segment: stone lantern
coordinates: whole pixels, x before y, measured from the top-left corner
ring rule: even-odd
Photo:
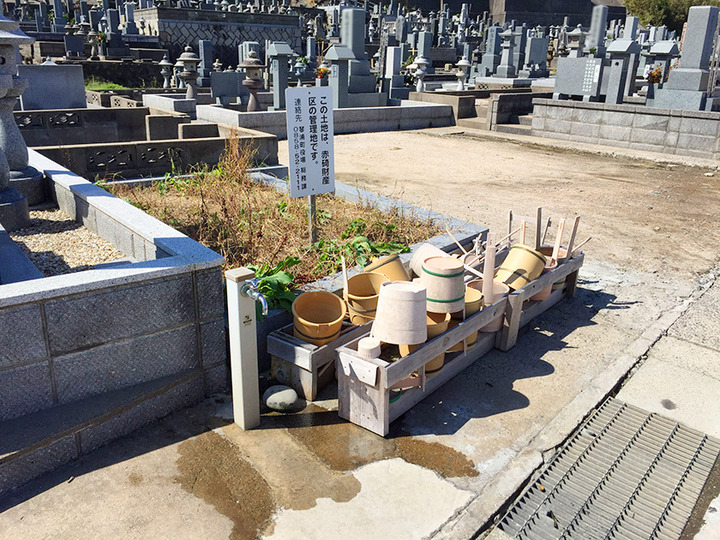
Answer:
[[[181,89],[186,88],[185,82],[180,76],[180,74],[183,70],[183,65],[182,61],[178,59],[176,63],[174,64],[173,68],[173,72],[175,84],[175,88]]]
[[[218,57],[212,65],[215,72],[222,72],[222,64]]]
[[[87,41],[91,48],[90,60],[99,60],[99,35],[95,30],[91,28],[87,36]]]
[[[458,90],[460,91],[465,90],[465,81],[469,72],[470,64],[467,57],[463,56],[462,58],[456,65],[458,69],[456,76],[458,80]]]
[[[414,76],[416,80],[416,92],[425,92],[424,79],[427,73],[427,66],[430,62],[423,56],[421,55],[416,58],[414,63],[417,67],[414,72]]]
[[[161,69],[160,73],[164,80],[163,88],[170,88],[170,77],[172,73],[173,64],[169,60],[166,53],[158,64]]]
[[[583,56],[583,51],[585,40],[585,34],[582,30],[580,24],[575,29],[567,34],[568,44],[568,48],[570,51],[569,56],[575,58],[579,58]]]
[[[251,49],[246,58],[242,63],[238,64],[238,69],[244,69],[246,77],[241,83],[250,91],[250,96],[247,107],[247,112],[255,112],[260,110],[257,98],[257,92],[263,85],[262,70],[266,67],[258,57],[255,51]]]
[[[298,87],[302,86],[302,77],[305,71],[306,66],[302,61],[300,56],[297,56],[296,62],[293,66],[293,71],[298,80]]]
[[[27,82],[16,75],[18,50],[18,45],[33,43],[33,39],[19,31],[19,23],[0,15],[0,222],[6,230],[15,230],[25,227],[29,223],[28,200],[26,193],[30,193],[34,200],[36,192],[40,194],[40,202],[44,199],[42,179],[42,174],[28,165],[28,149],[14,119],[13,110],[18,98],[26,88]],[[22,194],[16,186],[22,189]]]
[[[183,80],[187,88],[186,95],[186,99],[197,99],[197,94],[196,87],[198,74],[197,67],[200,61],[199,57],[193,52],[192,48],[188,45],[177,61],[182,64],[184,70],[179,73],[180,80]]]

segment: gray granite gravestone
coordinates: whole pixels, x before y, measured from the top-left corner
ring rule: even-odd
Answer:
[[[558,59],[557,70],[553,99],[560,99],[570,97],[580,97],[585,101],[597,101],[600,96],[603,74],[604,58],[582,57],[583,58],[565,57]]]
[[[267,54],[270,64],[270,70],[272,78],[273,104],[271,110],[285,110],[286,106],[285,99],[285,91],[288,85],[289,65],[288,63],[293,54],[292,48],[286,42],[272,42],[268,48]]]
[[[433,36],[430,32],[425,31],[421,31],[418,35],[417,48],[417,56],[423,56],[426,58],[430,59],[430,54],[432,47],[434,41]],[[432,64],[428,64],[427,69],[427,74],[432,74],[435,72]]]
[[[350,49],[355,57],[349,63],[349,75],[348,92],[353,93],[364,93],[375,92],[376,78],[370,74],[370,62],[366,59],[365,46],[365,13],[363,9],[348,8],[342,11],[341,32],[341,44]]]
[[[137,26],[134,19],[134,13],[135,5],[127,1],[124,5],[125,17],[125,24],[122,33],[125,35],[135,35],[139,34]]]
[[[351,49],[344,45],[333,45],[325,55],[325,59],[332,62],[330,70],[329,81],[333,94],[333,103],[336,108],[346,107],[348,102],[348,82],[349,78],[348,63],[356,58]]]
[[[486,50],[482,57],[482,60],[478,72],[481,77],[494,75],[500,63],[501,57],[501,40],[500,36],[501,28],[495,25],[490,27],[487,33]]]
[[[587,38],[585,48],[585,54],[591,54],[598,57],[604,57],[606,48],[605,45],[605,39],[607,31],[607,27],[608,7],[604,5],[596,5],[592,11],[590,29]],[[595,52],[591,52],[594,48]]]
[[[672,70],[669,75],[668,81],[663,88],[656,91],[653,99],[648,99],[648,105],[655,107],[691,110],[712,110],[717,98],[708,95],[709,64],[718,22],[718,8],[713,6],[696,6],[690,8],[684,42],[680,60],[680,67]]]
[[[513,63],[514,59],[514,36],[512,30],[509,28],[500,34],[502,40],[501,48],[502,48],[501,60],[496,72],[496,76],[504,78],[514,78],[516,75],[516,68]]]
[[[610,61],[606,95],[606,103],[622,104],[626,95],[627,97],[628,78],[634,79],[636,71],[632,62],[633,56],[637,57],[640,51],[640,45],[635,41],[628,39],[619,39],[614,41],[607,47],[607,51]]]
[[[197,85],[200,87],[206,87],[210,86],[210,74],[213,70],[212,66],[213,58],[213,51],[212,42],[209,40],[199,40],[198,45],[200,62],[198,66],[198,72]]]

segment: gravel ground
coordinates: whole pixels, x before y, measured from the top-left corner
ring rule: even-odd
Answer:
[[[29,257],[34,264],[46,277],[91,269],[98,264],[124,259],[125,255],[120,252],[111,244],[75,221],[59,210],[30,211],[31,227],[11,232],[10,235],[16,243]]]

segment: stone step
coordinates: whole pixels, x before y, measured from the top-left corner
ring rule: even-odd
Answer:
[[[522,125],[527,126],[531,126],[532,124],[533,115],[531,114],[528,114],[524,115],[519,115],[517,118],[519,124]]]
[[[521,135],[532,135],[532,131],[531,126],[527,125],[515,124],[498,124],[495,131],[503,133]]]
[[[488,129],[486,118],[484,117],[472,118],[458,119],[456,123],[457,126],[471,129],[486,130]]]
[[[204,397],[203,373],[201,369],[195,369],[113,391],[9,420],[0,423],[0,497],[34,479],[95,450],[99,447],[128,434],[176,410],[196,403]]]

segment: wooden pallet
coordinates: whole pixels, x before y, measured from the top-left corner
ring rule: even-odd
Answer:
[[[499,332],[479,333],[475,346],[462,352],[446,353],[445,364],[440,371],[430,376],[425,375],[425,364],[451,347],[498,318],[503,317],[506,309],[507,299],[502,298],[419,348],[414,352],[392,363],[379,359],[363,359],[357,355],[357,343],[361,336],[338,349],[338,412],[339,416],[382,436],[387,436],[389,429],[389,424],[447,381],[494,348]],[[391,402],[391,391],[395,389],[404,389],[398,400]]]
[[[362,326],[354,325],[344,321],[341,333],[335,340],[319,347],[301,340],[293,336],[293,324],[288,325],[269,334],[267,338],[267,348],[271,358],[271,377],[281,384],[285,384],[295,389],[298,395],[309,401],[315,400],[318,394],[334,377],[335,350],[339,347],[370,331],[370,323]]]

